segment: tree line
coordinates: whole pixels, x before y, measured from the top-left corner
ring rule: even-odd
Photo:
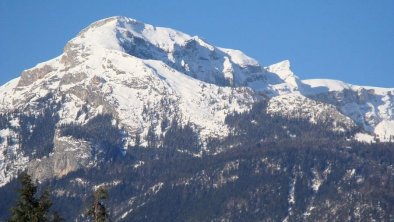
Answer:
[[[31,176],[26,173],[22,173],[19,177],[21,187],[18,191],[19,197],[15,205],[11,210],[11,215],[7,222],[60,222],[65,221],[59,212],[51,212],[52,202],[50,198],[50,193],[48,189],[46,189],[38,196],[38,187],[32,180]],[[86,210],[85,215],[88,221],[97,222],[103,222],[110,221],[109,215],[104,203],[108,197],[108,193],[105,187],[101,186],[93,192],[93,201]]]

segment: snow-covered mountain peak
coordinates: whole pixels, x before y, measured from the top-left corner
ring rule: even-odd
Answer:
[[[23,72],[20,78],[7,86],[0,88],[0,109],[9,110],[33,103],[49,93],[57,93],[61,96],[75,94],[69,101],[79,100],[72,109],[70,104],[65,105],[69,112],[65,118],[71,121],[83,105],[94,97],[94,104],[90,104],[94,112],[104,107],[116,116],[133,132],[147,127],[151,122],[141,120],[138,116],[149,101],[161,109],[160,102],[171,98],[171,107],[175,110],[183,109],[185,118],[194,119],[193,123],[199,123],[203,134],[208,135],[213,132],[221,136],[226,135],[226,127],[222,124],[226,114],[234,110],[247,110],[254,99],[260,96],[278,97],[274,102],[289,97],[288,104],[283,102],[272,103],[275,111],[281,113],[288,108],[290,103],[295,103],[292,115],[302,109],[303,113],[314,112],[330,115],[335,112],[340,112],[362,126],[370,133],[374,132],[374,128],[384,120],[393,121],[394,90],[369,87],[360,87],[333,80],[302,80],[292,72],[290,61],[286,60],[264,68],[255,60],[238,50],[217,47],[198,36],[193,36],[168,28],[158,27],[125,17],[111,17],[93,23],[83,30],[65,46],[64,53],[55,59],[39,64],[33,68]],[[319,112],[308,107],[321,103]],[[191,110],[191,104],[197,104],[201,108],[195,107]],[[139,110],[137,115],[128,110]],[[219,126],[212,128],[212,122]],[[218,92],[224,92],[219,98]],[[202,110],[209,110],[208,114]],[[234,97],[240,100],[235,102]],[[125,92],[131,96],[125,96]]]
[[[155,27],[149,24],[146,24],[137,20],[125,17],[117,16],[97,21],[93,23],[79,33],[77,37],[70,41],[71,44],[78,44],[86,46],[105,47],[103,48],[123,51],[127,51],[122,44],[124,40],[132,38],[140,38],[166,51],[173,51],[175,43],[176,44],[180,45],[192,37],[188,35],[169,28]]]
[[[237,86],[245,86],[249,82],[261,78],[262,68],[257,61],[249,57],[240,51],[216,47],[204,40],[198,36],[192,36],[170,28],[158,27],[125,17],[112,17],[93,23],[82,31],[66,45],[64,52],[65,56],[64,63],[70,66],[76,65],[80,61],[84,60],[86,56],[99,53],[103,50],[110,50],[117,51],[146,60],[158,60],[183,73],[197,79],[218,85]]]
[[[337,91],[342,91],[346,89],[350,89],[351,85],[338,80],[326,79],[309,79],[307,80],[302,80],[302,84],[303,83],[307,85],[312,89],[307,93],[313,94],[330,92]]]
[[[361,91],[366,91],[371,94],[382,96],[383,96],[394,93],[394,88],[370,87],[372,86],[360,86],[347,83],[344,82],[339,80],[327,79],[308,79],[306,80],[301,80],[303,81],[301,82],[311,88],[310,89],[306,94],[315,94],[331,92],[341,92],[345,90]]]
[[[193,36],[168,28],[156,27],[127,17],[112,17],[95,22],[83,30],[65,46],[63,53],[54,59],[39,64],[23,72],[20,77],[0,87],[0,113],[39,116],[49,107],[58,121],[53,127],[54,131],[66,124],[84,125],[101,114],[110,114],[124,133],[125,145],[132,145],[139,135],[142,145],[146,145],[149,132],[162,137],[168,129],[164,127],[170,120],[176,120],[183,124],[191,124],[196,130],[202,142],[212,138],[217,139],[225,138],[231,131],[225,121],[227,114],[246,112],[258,99],[270,97],[267,112],[291,118],[306,118],[315,124],[330,124],[332,130],[340,132],[349,130],[357,125],[363,129],[358,138],[372,138],[376,135],[382,142],[394,138],[394,90],[372,87],[360,87],[333,80],[308,80],[302,81],[293,73],[288,59],[263,69],[257,61],[238,50],[217,47],[198,36]],[[0,140],[0,183],[7,181],[21,169],[27,166],[28,157],[24,158],[16,143],[11,148],[20,154],[13,171],[5,176],[8,171],[6,165],[1,163],[5,158],[3,150],[9,149],[7,140]],[[55,156],[63,156],[62,148],[74,147],[79,156],[89,156],[89,145],[82,148],[77,140],[53,133]],[[17,133],[12,131],[18,126],[11,123],[11,128],[0,131],[0,136],[19,140]],[[56,176],[61,176],[76,169],[71,167],[64,171],[62,166],[60,171],[52,173]]]
[[[117,40],[115,28],[118,20],[117,17],[112,17],[110,18],[104,19],[93,23],[86,28],[82,30],[79,34],[66,45],[65,50],[66,52],[70,47],[70,45],[80,45],[85,47],[96,46],[100,46],[105,48],[117,50],[122,50]]]
[[[74,38],[68,42],[64,49],[64,53],[67,58],[66,61],[70,60],[82,60],[88,55],[101,53],[104,50],[112,50],[128,54],[139,58],[146,59],[160,60],[167,63],[173,62],[174,58],[173,53],[179,48],[187,44],[193,38],[184,33],[169,28],[159,27],[144,23],[134,19],[120,16],[116,16],[97,21],[93,23],[84,29]],[[79,59],[75,58],[80,57]]]
[[[258,62],[254,59],[246,55],[241,51],[239,50],[223,48],[218,48],[223,51],[230,56],[230,59],[237,64],[238,64],[242,67],[246,67],[251,66],[257,67],[259,66],[259,62]]]
[[[291,65],[289,60],[285,60],[269,66],[265,68],[268,73],[270,73],[275,74],[271,78],[270,84],[273,84],[272,88],[280,94],[295,93],[299,94],[302,89],[303,84],[301,82],[298,76],[295,75],[291,69]],[[276,78],[280,80],[274,80]]]
[[[289,60],[285,60],[272,65],[271,65],[267,67],[267,71],[277,74],[281,79],[285,80],[289,78],[298,78],[293,72],[291,69],[291,65]]]

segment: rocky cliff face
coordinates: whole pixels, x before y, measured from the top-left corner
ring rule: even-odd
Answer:
[[[68,137],[61,137],[57,134],[54,139],[54,148],[51,154],[40,159],[34,159],[29,162],[27,170],[32,177],[42,181],[43,180],[54,178],[59,178],[64,176],[71,172],[75,171],[82,168],[87,168],[94,163],[94,159],[91,152],[91,144],[85,141],[78,140]]]
[[[304,83],[313,89],[304,93],[313,99],[336,106],[340,112],[349,117],[364,130],[363,135],[374,135],[379,141],[391,141],[394,137],[394,133],[392,129],[394,116],[393,114],[394,108],[393,104],[394,98],[393,96],[394,90],[390,89],[374,87],[365,87],[348,84],[334,80],[305,80]],[[373,141],[368,137],[360,137],[361,141],[363,138],[367,141]]]
[[[65,46],[63,55],[23,72],[20,78],[14,80],[0,88],[0,109],[2,113],[18,112],[24,114],[38,115],[43,109],[43,101],[51,98],[58,104],[56,109],[59,119],[57,126],[70,123],[84,124],[98,114],[109,113],[116,119],[116,124],[127,132],[125,137],[126,145],[133,145],[136,135],[140,136],[144,145],[150,126],[158,136],[161,122],[165,119],[180,119],[183,124],[189,122],[194,124],[200,135],[202,143],[209,138],[222,138],[228,134],[228,129],[224,122],[226,115],[235,111],[240,112],[248,110],[252,103],[266,97],[272,97],[268,111],[274,115],[283,115],[289,118],[308,118],[312,123],[331,122],[333,131],[344,131],[359,125],[364,129],[363,134],[376,135],[381,140],[387,141],[394,135],[392,126],[393,100],[390,89],[377,90],[359,87],[339,88],[337,92],[326,85],[320,86],[314,81],[302,81],[290,70],[290,62],[286,61],[264,68],[256,61],[237,50],[220,48],[211,45],[197,36],[193,37],[173,29],[157,27],[124,17],[112,17],[94,23],[82,31]],[[83,142],[55,135],[53,141],[54,147],[52,156],[45,160],[30,160],[28,169],[51,165],[58,152],[63,153],[62,142],[69,140],[70,144]],[[79,163],[79,159],[63,160],[72,166],[62,163],[69,170],[53,173],[56,177],[87,163]],[[2,137],[9,137],[16,141],[18,136],[7,131],[2,133]],[[17,149],[2,143],[3,154]],[[3,165],[11,164],[7,155],[2,155]],[[42,171],[40,178],[46,178],[53,174]],[[86,153],[85,147],[80,149],[78,153]],[[8,180],[2,177],[3,184]]]
[[[302,80],[291,71],[290,62],[285,61],[263,68],[258,62],[237,50],[216,47],[197,36],[193,37],[173,29],[157,27],[124,17],[112,17],[94,23],[82,31],[64,47],[64,52],[57,57],[23,72],[20,77],[0,87],[0,186],[6,186],[19,172],[26,170],[41,182],[64,178],[82,172],[92,172],[101,167],[103,162],[108,163],[141,147],[154,148],[176,147],[176,149],[155,155],[160,159],[179,153],[196,158],[211,154],[217,155],[243,145],[239,141],[247,141],[248,136],[239,137],[246,129],[231,128],[225,117],[250,111],[253,105],[262,101],[267,101],[267,107],[254,114],[272,120],[272,132],[264,132],[250,147],[268,141],[302,137],[301,128],[290,129],[289,123],[320,130],[325,127],[325,135],[347,135],[347,140],[378,141],[390,141],[394,135],[394,89],[355,86],[332,80]],[[223,164],[223,169],[213,171],[206,175],[204,169],[186,178],[178,178],[169,184],[186,189],[189,183],[200,184],[198,189],[218,189],[237,182],[240,177],[239,168],[241,160]],[[140,196],[125,200],[128,207],[123,207],[117,214],[127,218],[128,211],[138,209],[149,196],[153,197],[168,184],[156,178],[148,190],[137,188]],[[239,211],[255,209],[241,198],[227,202],[226,208]],[[319,167],[314,175],[314,193],[328,176]],[[83,186],[96,184],[97,180],[87,182],[82,178],[71,176],[71,181]],[[152,160],[143,155],[132,167],[133,171]],[[255,127],[258,122],[248,116],[242,126]],[[218,220],[234,219],[233,215],[221,215]],[[292,178],[302,178],[293,164],[291,170],[298,174]],[[257,159],[247,167],[258,168]],[[285,165],[280,165],[283,174],[289,172]],[[253,135],[261,131],[261,127],[249,132]],[[261,161],[272,166],[279,163],[269,163],[262,157]],[[262,187],[250,192],[264,193]],[[289,206],[288,218],[292,218],[289,212],[296,208]],[[181,142],[174,145],[172,137]],[[323,135],[309,132],[308,135]],[[116,178],[114,186],[120,184]],[[290,206],[294,200],[290,197]]]

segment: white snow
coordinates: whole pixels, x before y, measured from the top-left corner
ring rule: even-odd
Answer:
[[[390,92],[394,92],[394,88],[384,88],[380,87],[364,86],[360,86],[347,83],[344,82],[339,80],[327,79],[309,79],[305,80],[302,80],[302,84],[303,83],[309,86],[313,89],[312,93],[320,93],[328,91],[342,91],[346,89],[356,91],[364,90],[368,90],[372,92],[376,95],[386,95]]]
[[[334,106],[314,100],[308,98],[302,95],[298,94],[285,94],[278,96],[274,97],[268,102],[267,112],[271,114],[280,115],[291,118],[301,118],[308,119],[312,123],[326,122],[328,121],[332,122],[333,130],[336,131],[344,131],[354,126],[354,122],[348,117],[340,113]],[[337,124],[338,121],[344,124],[343,126]]]
[[[297,179],[297,177],[295,177],[291,180],[289,193],[288,200],[289,205],[294,205],[295,203],[295,186]]]
[[[0,87],[0,112],[2,112],[11,106],[12,106],[12,98],[15,96],[14,91],[18,83],[20,78],[18,77],[1,86]]]
[[[137,163],[132,167],[135,169],[136,169],[144,165],[146,163],[143,161],[138,161],[138,163]]]
[[[64,99],[59,110],[60,124],[73,122],[84,123],[99,113],[111,112],[117,119],[119,126],[124,127],[130,137],[126,141],[132,141],[133,136],[138,133],[143,141],[149,127],[154,125],[157,135],[161,133],[159,125],[164,116],[180,118],[183,124],[190,122],[200,131],[202,140],[211,137],[223,137],[229,133],[224,121],[226,115],[234,111],[245,112],[261,93],[271,97],[268,108],[269,114],[300,118],[308,118],[310,122],[332,121],[334,131],[343,131],[358,124],[364,127],[365,132],[356,134],[355,139],[367,142],[372,141],[374,133],[380,141],[389,141],[394,135],[394,88],[384,88],[354,85],[335,80],[321,79],[300,80],[293,72],[288,60],[263,68],[253,59],[238,50],[215,47],[198,36],[192,36],[169,28],[157,27],[124,17],[111,17],[94,23],[82,31],[66,45],[64,53],[56,58],[39,64],[25,72],[29,75],[45,70],[45,72],[26,86],[17,86],[21,79],[17,78],[0,87],[0,113],[29,107],[29,111],[36,114],[40,112],[37,101],[51,92],[55,95],[55,100],[59,102]],[[28,161],[16,147],[7,147],[4,143],[0,145],[0,186],[12,177],[12,173],[25,167]],[[137,37],[146,42],[135,45],[140,48],[146,44],[150,47],[143,53],[151,54],[146,60],[127,51],[121,43],[127,41],[133,42]],[[312,99],[314,95],[323,94],[335,94],[337,104],[333,105]],[[342,93],[345,89],[351,91],[356,99],[348,102]],[[1,152],[5,150],[19,158],[14,164]],[[13,131],[2,130],[0,134],[15,136]],[[232,87],[220,87],[224,78]],[[15,127],[19,127],[17,119],[10,122]],[[5,172],[7,164],[12,166],[12,171]],[[44,67],[50,67],[47,72]],[[81,110],[85,105],[87,110]]]
[[[291,69],[290,61],[289,60],[285,60],[278,63],[268,66],[266,69],[268,72],[273,73],[278,77],[284,82],[277,83],[277,79],[274,83],[272,87],[276,91],[280,94],[297,93],[298,93],[300,87],[302,87],[301,83],[298,77],[298,76],[295,75]]]
[[[386,121],[382,121],[375,126],[374,132],[382,142],[389,141],[394,141],[394,120],[388,120],[390,121],[384,120]]]
[[[114,187],[120,184],[121,184],[122,181],[118,180],[114,180],[114,181],[102,183],[98,184],[94,186],[93,185],[93,190],[96,190],[101,187]]]
[[[272,65],[271,65],[267,67],[267,71],[277,74],[282,80],[285,80],[289,78],[296,77],[292,71],[290,67],[290,62],[289,60],[285,60]]]
[[[321,93],[329,91],[342,91],[345,89],[349,89],[352,87],[348,84],[338,80],[324,79],[309,79],[307,80],[302,80],[302,84],[303,83],[310,86],[310,88],[311,86],[314,93]]]
[[[316,170],[313,170],[314,177],[312,181],[312,188],[314,192],[318,192],[319,189],[323,182],[323,181],[319,174]]]
[[[359,133],[355,134],[355,140],[362,142],[369,143],[375,142],[374,138],[375,137],[371,135],[366,133]]]
[[[25,169],[29,159],[23,155],[18,144],[16,143],[17,139],[17,134],[13,130],[9,129],[2,129],[0,132],[0,137],[4,139],[0,144],[0,188],[6,184],[14,178],[21,170]],[[16,142],[12,145],[8,144],[6,137],[10,138]],[[18,122],[14,118],[11,122]],[[12,158],[12,161],[9,161],[9,158]]]
[[[240,65],[241,67],[252,66],[258,66],[259,64],[256,60],[246,55],[241,51],[239,50],[223,48],[218,48],[228,54],[233,62]]]
[[[343,178],[343,179],[348,180],[352,179],[355,175],[356,174],[356,170],[354,168],[352,169],[346,170],[346,172]]]
[[[229,80],[231,85],[233,85],[234,81],[234,74],[233,76],[234,70],[230,61],[228,57],[225,57],[225,60],[223,64],[223,69],[224,77],[228,80]]]
[[[312,180],[312,186],[311,186],[314,192],[317,193],[322,184],[326,181],[329,174],[331,173],[332,165],[331,163],[328,163],[328,166],[322,171],[324,172],[319,172],[316,168],[312,169],[312,172],[314,176]]]
[[[158,193],[162,188],[164,184],[163,182],[160,182],[156,184],[151,187],[150,187],[148,191],[149,195],[154,195]]]
[[[70,41],[70,43],[78,45],[85,45],[90,46],[92,45],[96,47],[99,46],[109,49],[117,50],[122,51],[116,36],[116,31],[114,28],[118,21],[114,18],[107,18],[109,19],[100,20],[94,24],[100,24],[99,28],[87,28],[82,31],[77,37]]]

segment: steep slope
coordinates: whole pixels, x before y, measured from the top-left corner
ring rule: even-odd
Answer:
[[[338,104],[338,100],[320,99],[320,88],[303,82],[290,70],[290,61],[284,61],[265,68],[253,59],[239,51],[212,46],[197,36],[193,37],[173,29],[157,27],[124,17],[112,17],[95,22],[82,31],[64,47],[64,52],[57,57],[23,72],[20,77],[0,87],[0,110],[4,124],[0,128],[0,185],[6,184],[21,170],[28,169],[36,178],[41,179],[64,176],[81,168],[92,167],[97,164],[96,147],[100,146],[88,138],[92,135],[76,136],[72,132],[64,133],[64,129],[78,130],[78,127],[94,125],[98,128],[97,119],[111,117],[111,124],[121,141],[111,141],[123,152],[135,145],[150,146],[149,140],[155,140],[155,146],[163,145],[163,139],[170,127],[170,122],[179,121],[180,125],[189,125],[197,134],[204,150],[207,141],[211,139],[224,139],[229,133],[229,129],[225,122],[226,115],[235,112],[243,112],[249,109],[254,102],[271,97],[267,112],[273,115],[281,115],[291,119],[307,118],[312,124],[329,123],[332,131],[345,132],[360,124],[365,128],[365,132],[381,134],[386,138],[393,134],[392,97],[380,98],[386,102],[375,109],[382,110],[377,119],[365,121],[350,109],[366,109],[358,105],[346,109],[348,103]],[[368,105],[375,97],[369,97],[362,101]],[[201,155],[202,150],[190,152],[193,155]],[[45,144],[45,149],[40,148],[40,144]]]
[[[275,64],[274,64],[266,68],[269,74],[268,85],[264,92],[271,96],[272,98],[269,102],[268,112],[277,115],[281,115],[291,119],[292,118],[302,118],[309,119],[310,122],[316,124],[321,124],[330,123],[332,131],[344,131],[349,130],[355,127],[356,123],[350,118],[346,114],[342,113],[333,105],[308,97],[309,96],[308,92],[315,92],[309,86],[304,84],[291,70],[290,61],[286,60]],[[254,90],[262,91],[258,88]]]
[[[14,198],[15,178],[21,171],[27,170],[44,187],[50,183],[56,207],[63,213],[67,221],[86,221],[82,208],[88,201],[86,194],[104,184],[110,191],[111,214],[115,220],[200,221],[247,220],[314,221],[321,218],[325,221],[361,220],[385,220],[392,217],[393,152],[391,143],[367,145],[351,140],[388,141],[394,135],[393,96],[394,90],[355,86],[332,80],[302,80],[294,74],[287,60],[264,68],[256,61],[237,50],[215,47],[197,36],[193,37],[173,29],[157,27],[124,17],[111,17],[92,24],[67,43],[61,55],[23,72],[20,77],[0,87],[0,221],[5,218]]]
[[[302,82],[313,90],[303,92],[311,98],[334,105],[345,115],[349,117],[362,126],[366,133],[377,136],[375,137],[381,141],[389,141],[394,139],[394,88],[383,88],[351,85],[337,80],[317,79],[303,80]],[[360,139],[370,140],[372,138],[359,135]]]
[[[394,177],[392,165],[394,160],[392,144],[361,144],[350,141],[343,143],[346,138],[331,132],[325,125],[315,125],[303,120],[290,120],[286,118],[261,113],[265,106],[264,102],[254,104],[251,111],[232,115],[227,120],[230,126],[235,129],[232,136],[236,139],[225,139],[233,148],[215,155],[204,155],[197,158],[182,152],[176,152],[172,149],[157,149],[135,148],[114,161],[108,160],[100,163],[95,167],[78,170],[62,177],[41,182],[40,187],[51,187],[55,210],[58,210],[67,221],[87,221],[84,213],[89,202],[87,195],[100,186],[105,186],[109,191],[109,198],[106,202],[112,221],[257,221],[266,220],[289,221],[362,221],[369,220],[386,221],[394,215],[391,202]],[[0,220],[5,219],[6,206],[12,206],[6,201],[12,198],[16,183],[14,181],[0,189],[0,195],[4,204],[0,206]]]
[[[113,17],[96,22],[85,29],[75,38],[68,43],[66,48],[72,51],[81,51],[85,48],[95,48],[99,46],[106,49],[112,50],[121,51],[139,58],[147,60],[160,60],[176,70],[200,80],[218,85],[224,85],[241,86],[254,77],[256,73],[262,72],[262,69],[256,61],[237,50],[225,49],[212,46],[197,36],[192,37],[188,35],[172,29],[152,26],[135,20],[123,17]],[[76,57],[71,54],[70,57]]]
[[[263,69],[257,62],[239,51],[215,47],[196,37],[191,37],[186,34],[170,29],[151,26],[132,19],[121,17],[112,17],[94,23],[85,29],[75,38],[67,44],[63,54],[57,58],[34,68],[23,73],[17,85],[20,92],[14,93],[4,102],[2,107],[14,107],[13,103],[19,108],[18,104],[25,104],[32,96],[32,88],[36,89],[35,95],[36,99],[47,94],[46,86],[50,91],[66,87],[87,78],[94,72],[96,86],[102,80],[106,83],[104,87],[107,94],[111,94],[111,79],[99,79],[109,69],[108,76],[112,71],[118,74],[125,74],[129,80],[134,77],[127,73],[134,69],[134,73],[138,73],[142,70],[128,65],[137,62],[118,59],[111,55],[134,57],[135,61],[144,61],[141,66],[147,66],[157,71],[157,65],[147,64],[148,60],[160,61],[158,66],[168,66],[164,69],[159,69],[158,73],[169,68],[176,70],[180,77],[185,74],[199,80],[221,86],[225,85],[234,86],[247,86],[259,94],[274,96],[295,93],[300,97],[304,97],[300,92],[300,81],[290,69],[290,61],[285,61]],[[191,95],[197,95],[199,90],[192,91],[188,94],[179,98],[187,98]],[[133,78],[142,78],[140,82],[147,81],[146,77],[142,75]],[[3,94],[5,98],[10,90],[5,89]],[[335,109],[330,109],[336,116],[340,116]],[[231,90],[249,91],[245,88],[235,89]],[[249,104],[252,99],[247,99],[244,103]],[[10,100],[18,100],[18,98],[24,98],[19,101],[10,102]],[[130,121],[136,122],[136,117]],[[197,121],[208,119],[204,117]],[[228,110],[235,110],[230,106]],[[77,110],[73,108],[75,116]],[[214,130],[216,133],[223,130]],[[62,116],[61,120],[67,118]],[[128,102],[119,104],[124,105]],[[192,86],[188,88],[196,88]]]
[[[133,146],[137,135],[141,138],[143,145],[147,145],[147,135],[150,128],[158,136],[164,133],[162,127],[164,121],[178,120],[182,124],[191,123],[199,134],[202,142],[209,137],[222,137],[227,135],[228,130],[224,122],[225,117],[229,112],[246,110],[255,100],[251,90],[247,88],[222,87],[193,78],[178,71],[175,64],[165,59],[159,60],[153,56],[159,56],[166,50],[172,50],[189,40],[193,38],[169,29],[152,27],[123,17],[116,17],[94,23],[67,44],[62,55],[23,72],[20,78],[14,80],[0,88],[0,109],[2,113],[16,112],[20,115],[39,116],[46,108],[51,108],[58,117],[53,138],[53,150],[38,158],[34,157],[35,152],[28,153],[17,144],[23,127],[1,130],[1,136],[8,139],[1,140],[1,184],[5,184],[22,169],[29,168],[37,178],[42,179],[65,175],[80,168],[94,165],[94,157],[89,148],[93,144],[70,137],[64,137],[59,130],[59,126],[72,123],[85,124],[99,114],[110,114],[114,119],[114,125],[125,132],[123,147]],[[246,66],[254,61],[236,51],[229,50],[226,58],[233,56],[240,65]],[[136,51],[126,53],[126,47],[133,47],[133,42],[124,43],[134,39],[130,33],[137,38],[144,38],[146,42],[135,44],[140,48]],[[20,122],[22,117],[16,115],[11,121]],[[152,50],[150,57],[141,58],[149,52],[143,50]],[[148,40],[155,46],[144,47]],[[121,37],[121,33],[129,36],[128,40]],[[212,67],[204,66],[216,70],[215,64],[211,64]],[[198,75],[196,71],[189,75]],[[31,125],[31,132],[35,126]]]
[[[267,71],[275,75],[270,75],[265,92],[273,97],[271,111],[275,113],[282,113],[288,116],[311,116],[311,121],[314,122],[313,114],[320,118],[327,119],[331,118],[341,120],[348,128],[357,125],[362,129],[362,132],[358,133],[355,138],[361,141],[370,142],[378,140],[386,142],[394,139],[394,130],[393,126],[394,116],[394,88],[384,88],[352,85],[338,80],[319,79],[302,80],[291,71],[290,61],[286,60],[265,68]],[[266,92],[268,88],[270,92]]]

